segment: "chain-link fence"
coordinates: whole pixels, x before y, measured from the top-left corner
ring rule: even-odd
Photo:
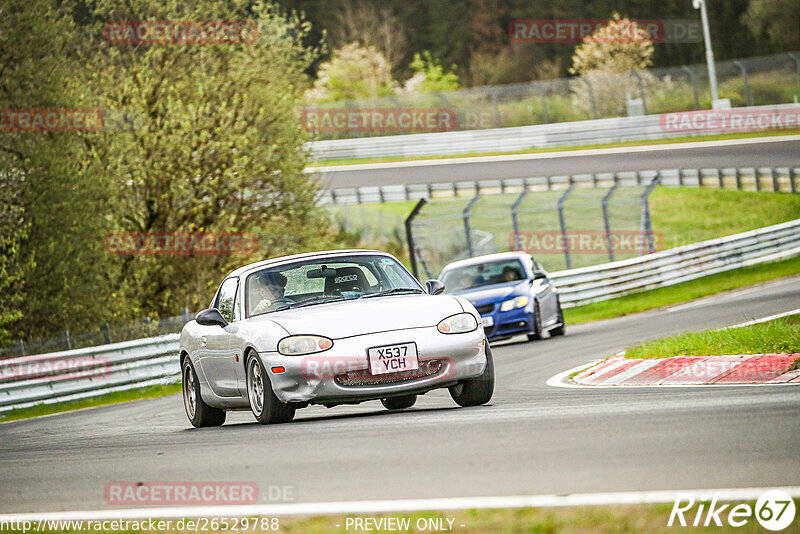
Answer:
[[[332,102],[314,105],[315,119],[323,120],[325,110],[338,110],[380,112],[381,128],[373,129],[344,122],[319,129],[307,124],[317,140],[350,138],[409,133],[417,131],[468,130],[510,127],[702,109],[710,109],[712,100],[705,63],[688,66],[660,68],[624,73],[598,73],[585,77],[567,78],[426,93],[408,93],[372,99]],[[790,103],[800,96],[800,51],[721,62],[716,63],[720,98],[728,98],[733,107]],[[386,110],[418,111],[435,110],[446,113],[444,122],[436,120],[431,130],[400,121],[395,127],[388,127]]]

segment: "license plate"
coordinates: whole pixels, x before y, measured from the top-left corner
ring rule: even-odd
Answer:
[[[491,316],[484,316],[486,317],[481,317],[481,322],[483,327],[492,327],[494,324],[493,317]]]
[[[390,345],[372,348],[368,349],[368,355],[371,375],[376,375],[414,370],[419,368],[417,348],[415,343],[404,343],[402,344]]]

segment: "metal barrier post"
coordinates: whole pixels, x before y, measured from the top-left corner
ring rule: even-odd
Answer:
[[[747,106],[753,106],[753,100],[751,92],[749,86],[748,74],[746,68],[742,62],[737,60],[733,60],[732,63],[741,71],[742,75],[743,83],[743,87],[746,100]]]
[[[682,70],[687,73],[691,81],[693,91],[695,110],[699,110],[700,108],[699,94],[698,91],[696,77],[695,73],[687,66],[682,66]]]
[[[793,194],[797,193],[796,182],[795,183],[796,175],[795,169],[792,165],[789,168],[789,176],[791,191]]]
[[[647,247],[648,253],[652,253],[656,251],[652,227],[652,223],[649,208],[649,197],[655,188],[661,181],[661,174],[657,171],[656,175],[647,187],[641,197],[642,207],[642,217],[641,224],[643,237],[647,242]],[[645,246],[643,241],[640,255],[644,255]]]
[[[597,109],[592,85],[586,77],[581,77],[581,78],[587,86],[589,95],[592,113],[592,118],[597,120],[598,116]]]
[[[418,246],[415,250],[420,262],[422,265],[427,277],[430,279],[433,278],[433,277],[429,269],[427,264],[424,259]]]
[[[604,222],[607,246],[609,254],[609,261],[611,262],[615,261],[613,246],[613,241],[611,235],[611,230],[610,219],[608,211],[608,205],[612,196],[618,187],[619,185],[619,181],[617,173],[614,173],[614,183],[607,193],[604,196],[602,200],[602,210]]]
[[[514,250],[522,250],[520,237],[521,235],[518,219],[518,210],[527,195],[529,191],[524,189],[512,205],[511,213],[514,236]]]
[[[462,214],[465,232],[465,236],[469,257],[473,257],[474,253],[471,235],[471,230],[469,221],[470,213],[482,195],[478,192],[470,201],[463,211]]]
[[[644,115],[648,115],[647,109],[645,88],[644,87],[643,81],[639,73],[635,70],[631,71],[636,78],[640,93],[641,96]]]
[[[564,212],[564,204],[576,185],[571,176],[569,178],[570,184],[566,191],[559,199],[557,205],[560,226],[562,237],[564,244],[564,249],[565,261],[567,269],[572,269],[572,264],[567,231],[567,227]]]
[[[419,213],[427,201],[422,197],[405,220],[405,226],[407,242],[409,253],[412,272],[416,278],[419,278],[416,257],[416,248],[414,242],[412,228],[412,223],[414,219]]]
[[[742,190],[742,186],[741,171],[739,167],[735,167],[735,174],[736,184],[737,190]]]

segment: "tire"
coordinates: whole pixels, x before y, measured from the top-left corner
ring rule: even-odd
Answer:
[[[258,422],[263,425],[289,422],[295,417],[295,407],[289,404],[281,402],[275,395],[268,377],[261,361],[252,351],[247,358],[246,373],[246,383],[248,398],[253,415]]]
[[[565,325],[563,311],[560,303],[560,299],[557,300],[558,310],[558,321],[560,324],[560,326],[549,331],[551,336],[561,336],[565,335]]]
[[[417,399],[417,395],[405,395],[407,396],[393,397],[382,399],[381,398],[381,402],[387,410],[399,410],[406,409],[412,407],[415,403]]]
[[[476,406],[485,404],[491,400],[494,388],[494,368],[491,350],[487,342],[486,351],[487,362],[483,373],[476,378],[465,380],[456,385],[449,388],[450,394],[452,398],[459,406],[463,407]]]
[[[201,395],[199,382],[191,361],[188,356],[184,358],[182,365],[182,389],[184,405],[187,416],[191,424],[197,428],[203,427],[220,426],[223,424],[226,418],[226,413],[224,410],[212,407],[204,402]]]
[[[528,334],[527,335],[529,341],[540,340],[543,336],[543,330],[540,309],[539,304],[536,300],[534,306],[533,328],[533,332]]]

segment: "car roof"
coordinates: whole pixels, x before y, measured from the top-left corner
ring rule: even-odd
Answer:
[[[273,258],[256,262],[239,267],[226,276],[226,279],[232,277],[240,277],[262,268],[287,263],[298,260],[313,258],[317,257],[322,258],[343,255],[377,254],[395,258],[391,254],[382,251],[366,249],[343,249],[339,250],[331,250],[303,253]]]
[[[520,260],[531,257],[528,253],[520,251],[513,251],[511,252],[503,252],[469,258],[447,264],[442,270],[442,272],[452,269],[471,266],[498,261],[517,259]]]

